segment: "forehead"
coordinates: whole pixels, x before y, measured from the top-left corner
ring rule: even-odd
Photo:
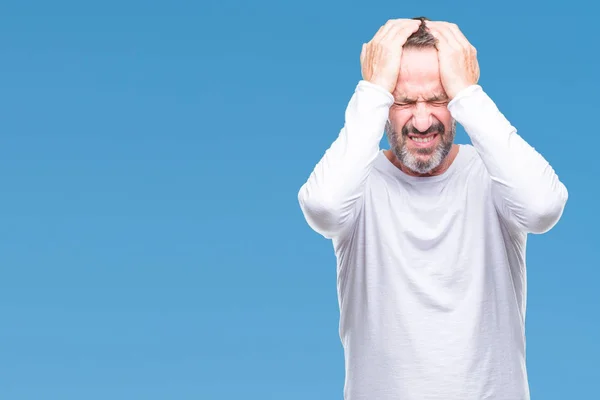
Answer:
[[[396,88],[394,92],[394,96],[414,98],[427,98],[427,97],[443,95],[444,91],[441,82],[438,57],[436,49],[433,48],[429,49],[405,49],[402,54],[400,74]]]

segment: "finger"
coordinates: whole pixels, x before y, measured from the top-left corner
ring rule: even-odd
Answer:
[[[452,34],[457,41],[464,45],[470,45],[469,41],[467,39],[456,24],[452,23],[447,23],[446,26],[448,32],[452,33]]]
[[[380,40],[388,34],[390,30],[391,30],[396,26],[397,26],[400,21],[402,21],[402,19],[390,19],[384,24],[376,34],[374,37],[375,40]]]
[[[429,31],[436,40],[437,42],[436,46],[440,51],[440,48],[448,47],[449,45],[446,38],[442,34],[439,29],[437,23],[429,23],[427,26]]]
[[[442,24],[438,23],[429,27],[432,34],[438,41],[440,46],[437,50],[443,50],[444,47],[459,50],[462,48],[461,44],[458,42],[450,30]]]
[[[393,20],[388,20],[385,24],[381,26],[377,33],[374,35],[373,39],[378,39],[382,37],[390,28],[393,24]]]
[[[381,40],[387,42],[397,42],[401,41],[403,42],[414,32],[419,28],[419,22],[415,20],[416,24],[411,21],[402,20],[395,23],[382,35]]]
[[[452,24],[450,23],[445,22],[441,24],[440,25],[440,30],[443,35],[448,39],[448,41],[455,45],[459,45],[461,44],[457,37],[452,28]]]
[[[438,49],[441,52],[445,52],[449,50],[457,52],[467,56],[470,61],[468,63],[468,68],[471,68],[476,76],[476,81],[478,80],[480,74],[476,56],[476,50],[460,32],[459,30],[453,27],[457,25],[446,23],[439,23],[434,26],[430,26],[430,30],[434,36],[438,39],[439,44]]]
[[[456,24],[449,24],[448,29],[453,35],[455,38],[463,47],[468,49],[474,52],[476,52],[475,48],[469,41],[463,33]]]
[[[428,31],[432,34],[438,43],[439,46],[442,39],[443,41],[443,37],[440,37],[439,29],[438,28],[440,23],[437,21],[426,21],[426,27]]]
[[[417,20],[405,20],[394,25],[386,34],[384,40],[392,42],[398,42],[398,45],[401,46],[405,43],[409,36],[418,30],[421,24],[421,22]]]
[[[392,20],[388,20],[386,23],[381,26],[380,27],[371,39],[369,43],[375,41],[379,40],[386,31],[390,28]]]
[[[443,32],[454,47],[454,48],[462,50],[469,50],[470,45],[462,33],[461,33],[456,24],[450,23],[445,23],[441,26],[443,26]]]
[[[456,24],[452,23],[444,22],[437,22],[434,26],[434,30],[436,30],[447,39],[449,45],[457,49],[469,49],[473,47],[462,33]]]

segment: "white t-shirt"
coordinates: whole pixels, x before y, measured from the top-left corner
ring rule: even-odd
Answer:
[[[527,233],[544,233],[553,227],[562,215],[569,194],[546,160],[520,137],[478,84],[462,91],[447,107],[471,138],[472,145],[461,145],[457,158],[444,174],[432,177],[412,177],[402,172],[386,158],[379,146],[393,98],[385,89],[361,80],[347,107],[344,127],[299,192],[299,203],[309,225],[324,237],[332,239],[337,260],[338,292],[340,311],[340,335],[345,354],[346,376],[344,392],[346,400],[527,400],[529,395],[525,356],[526,268],[525,253]]]

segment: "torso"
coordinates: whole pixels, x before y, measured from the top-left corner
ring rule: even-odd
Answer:
[[[472,146],[461,146],[460,152],[448,170],[442,175],[424,178],[410,177],[400,171],[381,153],[370,176],[356,224],[344,237],[334,241],[338,264],[338,290],[341,312],[340,333],[346,356],[346,399],[406,400],[419,399],[469,400],[496,399],[524,400],[529,398],[524,358],[525,265],[524,260],[525,236],[507,229],[496,212],[486,171]]]

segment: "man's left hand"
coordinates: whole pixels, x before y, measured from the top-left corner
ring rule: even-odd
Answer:
[[[438,41],[437,46],[439,57],[441,80],[445,90],[450,99],[454,98],[461,90],[478,82],[480,75],[476,49],[469,42],[459,29],[456,24],[446,22],[432,21],[427,21],[426,24],[430,32]]]

